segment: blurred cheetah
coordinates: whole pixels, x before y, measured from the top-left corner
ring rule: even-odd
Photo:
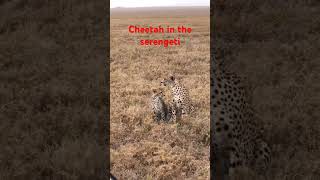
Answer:
[[[210,82],[211,92],[211,127],[212,131],[211,136],[212,144],[211,157],[213,162],[212,170],[214,179],[224,180],[235,177],[235,168],[242,166],[248,167],[260,174],[262,174],[267,168],[271,159],[271,151],[269,146],[263,138],[257,119],[254,115],[247,97],[244,84],[242,84],[241,79],[236,75],[232,73],[226,72],[223,68],[219,66],[215,59],[213,59],[214,63],[213,72],[211,72]]]
[[[166,121],[167,111],[167,105],[165,103],[163,98],[164,96],[162,91],[158,91],[155,89],[153,89],[152,92],[153,92],[151,100],[151,107],[153,111],[154,115],[154,119],[157,121],[164,120],[162,121]]]
[[[115,178],[110,172],[110,180],[117,180],[116,176]]]
[[[189,114],[193,112],[194,111],[194,107],[192,104],[190,99],[188,90],[172,75],[170,75],[168,79],[163,79],[161,82],[161,84],[165,86],[169,86],[171,89],[171,90],[173,97],[173,102],[175,106],[176,106],[178,111],[181,111],[181,114]]]
[[[164,100],[163,98],[164,96],[163,92],[155,89],[151,90],[153,91],[151,102],[151,107],[153,111],[154,115],[154,119],[159,122],[160,121],[176,121],[177,117],[177,115],[176,106],[172,103],[171,103],[167,105]]]

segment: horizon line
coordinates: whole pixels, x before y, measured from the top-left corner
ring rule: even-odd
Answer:
[[[155,8],[168,7],[210,7],[210,5],[180,5],[182,6],[178,5],[174,5],[174,6],[169,5],[167,6],[144,6],[130,7],[120,6],[114,7],[110,7],[110,9],[123,8],[153,8],[157,7]]]

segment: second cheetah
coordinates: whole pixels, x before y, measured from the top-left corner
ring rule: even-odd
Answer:
[[[189,114],[193,112],[194,111],[194,107],[190,99],[188,90],[176,79],[174,75],[170,75],[168,79],[163,79],[161,82],[161,84],[165,86],[169,86],[171,89],[171,90],[173,97],[173,102],[177,108],[177,110],[181,111],[181,114]]]
[[[154,119],[159,122],[160,121],[176,121],[179,116],[179,112],[177,109],[177,108],[174,103],[172,103],[166,104],[164,98],[163,100],[164,95],[163,92],[155,89],[153,89],[153,92],[151,102],[151,107],[153,111],[154,115]]]

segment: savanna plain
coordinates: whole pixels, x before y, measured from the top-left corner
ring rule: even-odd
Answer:
[[[209,160],[210,144],[209,138],[210,130],[210,103],[209,99],[210,93],[210,58],[209,7],[173,7],[171,8],[119,8],[111,9],[110,26],[110,49],[111,53],[110,74],[110,98],[111,102],[110,133],[111,172],[120,179],[209,179],[210,164]],[[172,100],[170,89],[160,86],[161,79],[166,78],[172,73],[176,75],[188,90],[196,110],[192,115],[183,118],[177,123],[156,123],[152,118],[152,112],[149,106],[153,88],[157,89],[161,88],[165,94],[166,103]],[[128,29],[129,24],[144,27],[160,25],[164,27],[168,25],[172,27],[187,26],[192,28],[192,32],[188,34],[129,34]],[[180,37],[182,45],[165,47],[161,46],[140,46],[139,39],[172,39]]]

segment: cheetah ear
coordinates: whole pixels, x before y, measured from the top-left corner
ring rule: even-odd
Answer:
[[[164,98],[165,94],[162,92],[164,91],[160,91],[161,94]]]
[[[163,95],[164,97],[164,92],[163,88],[160,88],[159,91],[159,93]]]
[[[170,75],[170,80],[174,81],[175,80],[175,76],[173,75],[174,74]]]

